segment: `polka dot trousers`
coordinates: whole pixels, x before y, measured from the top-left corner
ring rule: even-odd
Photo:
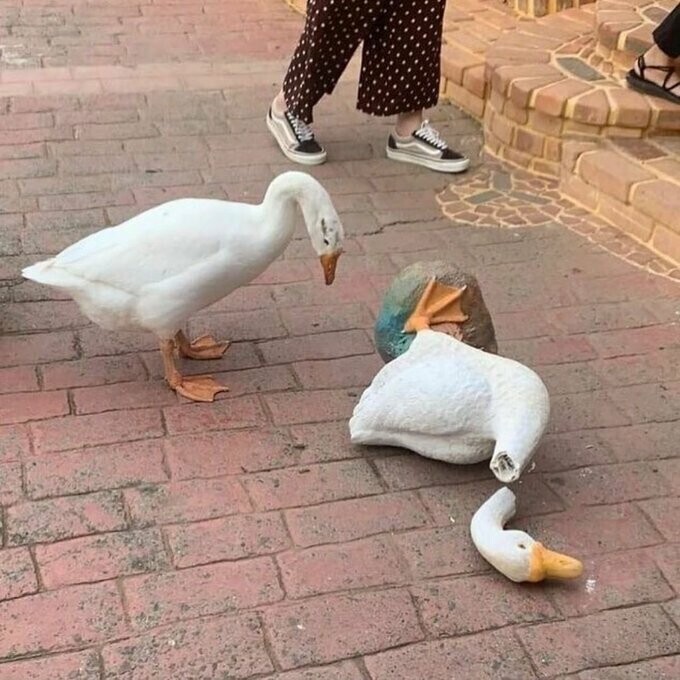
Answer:
[[[442,23],[446,0],[308,0],[305,27],[285,77],[283,87],[288,108],[297,117],[308,123],[313,121],[313,108],[323,95],[331,93],[361,41],[363,46],[357,106],[359,110],[373,115],[386,116],[429,108],[437,103],[439,91]]]

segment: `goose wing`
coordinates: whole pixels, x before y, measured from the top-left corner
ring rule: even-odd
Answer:
[[[139,215],[116,227],[108,228],[87,237],[65,249],[50,262],[50,268],[85,281],[103,283],[132,293],[144,286],[173,277],[210,258],[219,251],[222,243],[221,234],[225,221],[235,217],[233,210],[228,210],[229,203],[202,199],[186,199],[161,205]]]

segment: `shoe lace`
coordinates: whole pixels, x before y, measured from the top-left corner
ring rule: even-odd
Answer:
[[[286,115],[290,124],[293,129],[297,139],[301,142],[309,141],[314,139],[314,134],[310,126],[300,119],[287,112]]]
[[[414,134],[418,137],[424,140],[441,150],[446,149],[448,145],[441,137],[438,131],[430,125],[429,121],[424,121],[419,129]]]

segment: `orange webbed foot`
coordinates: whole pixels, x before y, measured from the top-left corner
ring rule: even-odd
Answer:
[[[180,354],[187,358],[199,360],[212,360],[221,358],[229,347],[230,342],[220,342],[210,335],[205,335],[200,337],[193,341],[189,341],[184,334],[180,332],[176,338]]]
[[[413,312],[407,321],[404,328],[404,332],[416,332],[438,324],[461,324],[469,318],[463,311],[461,307],[461,299],[467,287],[457,288],[438,283],[433,277],[428,283]]]
[[[213,402],[216,395],[221,392],[228,391],[228,387],[221,385],[215,381],[213,377],[206,375],[200,375],[198,376],[182,376],[180,382],[173,386],[173,389],[182,396],[193,401],[202,402]]]

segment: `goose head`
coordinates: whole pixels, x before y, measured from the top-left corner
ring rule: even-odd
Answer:
[[[339,218],[329,200],[328,204],[319,206],[309,220],[305,217],[306,224],[312,245],[319,258],[324,274],[325,284],[329,285],[333,283],[338,259],[342,252],[343,228]]]
[[[337,261],[343,250],[344,231],[341,221],[325,188],[313,177],[303,172],[295,171],[288,171],[277,176],[270,184],[262,205],[268,217],[272,214],[278,215],[278,210],[285,210],[285,223],[289,225],[290,231],[286,239],[291,239],[295,224],[293,207],[295,203],[300,207],[312,246],[320,260],[326,284],[330,285],[334,281]]]
[[[343,226],[326,189],[314,178],[304,173],[285,173],[296,176],[289,179],[298,184],[297,200],[300,206],[313,249],[319,257],[323,271],[326,285],[330,285],[334,281],[337,262],[342,252],[342,245],[344,238]]]
[[[480,554],[495,568],[511,580],[517,582],[537,582],[546,579],[572,579],[581,575],[583,567],[579,560],[547,549],[525,532],[518,530],[504,530],[505,523],[515,514],[516,502],[514,493],[508,487],[503,487],[493,494],[477,511],[473,517],[470,527],[472,540]]]

